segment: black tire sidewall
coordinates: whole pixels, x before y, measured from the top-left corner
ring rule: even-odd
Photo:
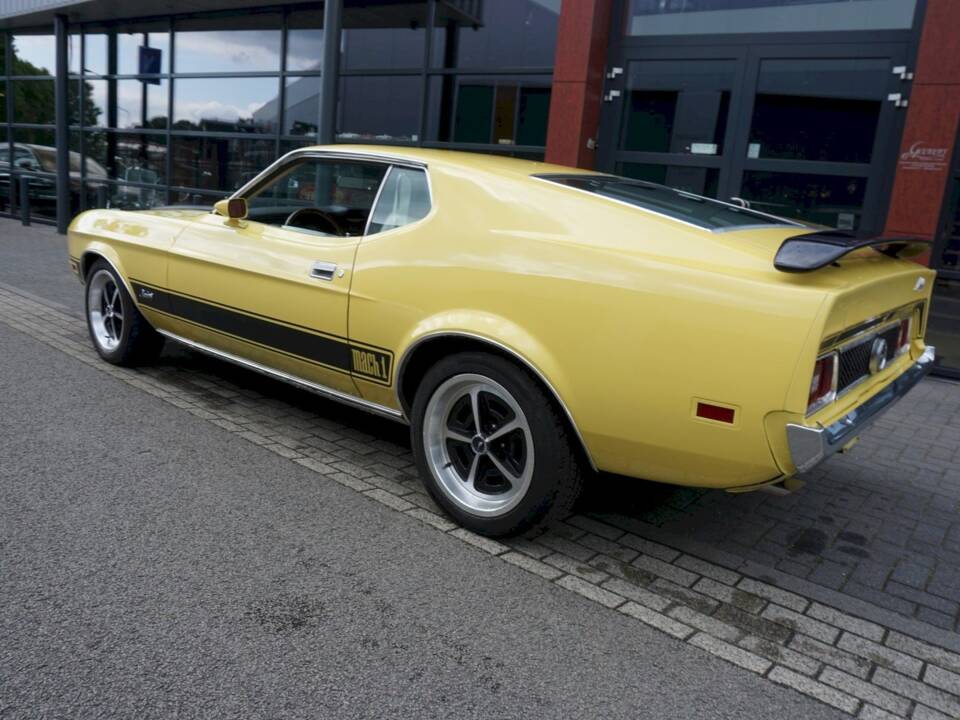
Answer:
[[[103,359],[115,364],[128,362],[132,354],[130,340],[134,325],[139,319],[139,313],[122,280],[111,266],[103,260],[94,263],[88,274],[85,288],[85,309],[88,332],[95,349]],[[120,293],[120,299],[124,320],[122,327],[120,341],[114,350],[108,351],[101,347],[95,336],[90,317],[90,302],[89,285],[96,273],[104,269],[112,278]]]
[[[571,471],[560,459],[571,458],[572,451],[557,426],[558,418],[552,402],[528,372],[499,356],[483,353],[462,353],[441,360],[427,372],[417,391],[411,413],[411,440],[415,462],[429,494],[443,509],[461,525],[477,533],[494,537],[520,533],[538,524],[549,512],[559,487],[559,474]],[[451,377],[462,374],[477,374],[499,383],[512,395],[523,411],[530,429],[533,445],[534,470],[527,492],[519,504],[505,514],[497,517],[485,517],[471,514],[449,499],[431,471],[424,447],[423,431],[425,414],[429,401],[441,384]]]

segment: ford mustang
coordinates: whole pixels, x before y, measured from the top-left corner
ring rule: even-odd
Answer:
[[[408,148],[335,146],[300,149],[287,154],[214,208],[170,208],[147,211],[93,210],[76,217],[69,230],[71,265],[85,286],[86,315],[94,348],[108,363],[133,364],[155,357],[166,339],[410,425],[414,458],[429,494],[461,525],[497,537],[541,526],[568,514],[584,482],[601,471],[678,485],[787,492],[802,484],[795,477],[836,452],[850,448],[867,425],[929,372],[935,351],[923,342],[934,272],[904,258],[925,249],[918,240],[862,237],[796,222],[654,184],[590,171],[489,156]]]

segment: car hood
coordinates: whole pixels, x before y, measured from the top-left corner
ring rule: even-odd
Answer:
[[[204,206],[164,206],[136,212],[143,214],[181,220],[191,220],[210,213],[212,208]]]

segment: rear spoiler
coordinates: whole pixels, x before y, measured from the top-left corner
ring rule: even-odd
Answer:
[[[793,273],[808,272],[827,266],[849,253],[862,248],[871,247],[890,257],[907,257],[919,255],[933,242],[925,239],[890,237],[859,238],[849,232],[833,230],[811,232],[790,237],[783,241],[774,259],[774,265],[777,270]]]

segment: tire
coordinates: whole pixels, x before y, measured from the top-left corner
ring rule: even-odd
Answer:
[[[152,328],[137,308],[121,280],[111,266],[105,260],[98,260],[90,267],[85,284],[85,309],[89,333],[95,349],[104,360],[116,365],[131,366],[154,359],[159,355],[164,343],[164,338]]]
[[[411,438],[415,461],[428,493],[457,523],[476,533],[492,537],[510,536],[543,527],[568,516],[579,495],[583,480],[582,463],[569,426],[555,402],[528,371],[497,355],[469,351],[442,359],[428,371],[417,389],[412,409]],[[479,409],[481,432],[476,432],[476,411]]]

